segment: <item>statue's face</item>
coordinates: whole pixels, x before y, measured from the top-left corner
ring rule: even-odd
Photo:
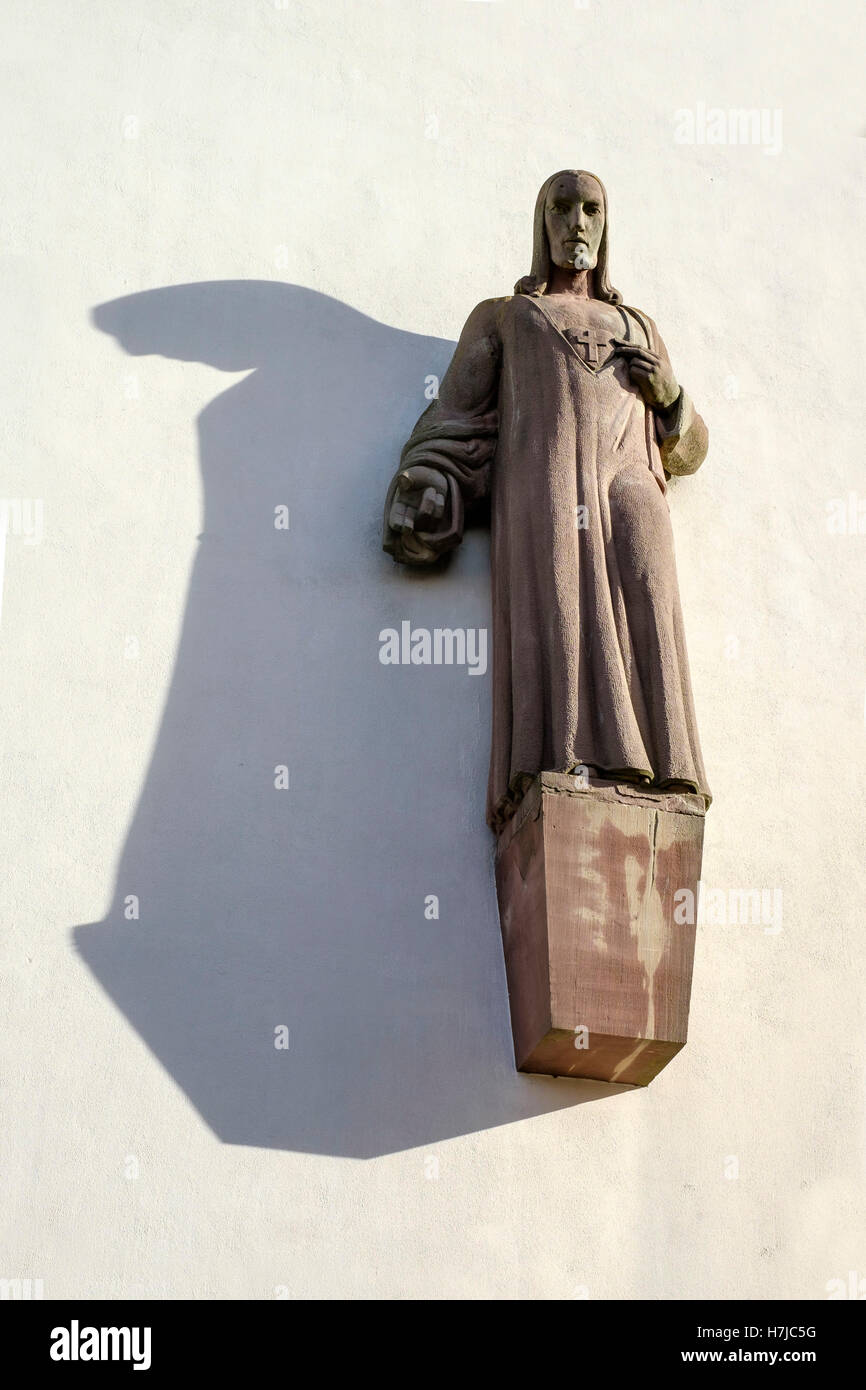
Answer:
[[[599,248],[604,228],[604,206],[602,190],[597,181],[588,175],[564,175],[554,181],[548,190],[545,208],[545,223],[553,264],[564,269],[588,270],[596,267]]]

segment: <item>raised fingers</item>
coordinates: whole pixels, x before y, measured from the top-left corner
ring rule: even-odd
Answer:
[[[395,494],[389,514],[389,525],[393,530],[405,532],[413,532],[417,510],[408,500],[406,496],[401,496],[399,492]]]
[[[417,508],[416,524],[441,518],[444,512],[445,504],[444,494],[435,486],[428,486],[424,490]]]
[[[615,351],[627,359],[629,366],[643,364],[655,368],[661,366],[661,360],[658,354],[647,348],[638,345],[626,343],[622,340],[614,339]]]

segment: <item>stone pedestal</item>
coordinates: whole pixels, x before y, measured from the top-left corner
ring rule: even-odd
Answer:
[[[546,773],[537,777],[498,838],[496,875],[517,1068],[526,1072],[597,1079],[646,1086],[686,1043],[695,936],[695,924],[680,925],[673,919],[678,890],[690,889],[696,902],[702,852],[705,802],[698,795],[647,792],[629,785],[595,782],[581,790],[575,777]]]

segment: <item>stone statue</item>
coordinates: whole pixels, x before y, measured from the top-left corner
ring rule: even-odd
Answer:
[[[500,832],[536,775],[588,769],[593,778],[633,784],[660,793],[693,793],[710,802],[694,714],[666,493],[667,477],[695,472],[707,454],[707,429],[675,377],[658,329],[648,315],[626,305],[609,279],[609,223],[606,190],[599,179],[584,170],[565,170],[546,179],[536,202],[531,273],[518,281],[513,295],[484,301],[471,312],[437,398],[423,413],[404,449],[386,500],[384,549],[406,565],[431,565],[460,542],[472,506],[489,496],[492,533],[493,711],[487,818]]]

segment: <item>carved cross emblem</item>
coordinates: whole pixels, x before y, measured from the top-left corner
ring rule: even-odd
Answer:
[[[564,335],[579,354],[584,362],[593,370],[597,370],[610,354],[611,335],[609,330],[598,330],[585,328],[580,330],[567,330]]]

